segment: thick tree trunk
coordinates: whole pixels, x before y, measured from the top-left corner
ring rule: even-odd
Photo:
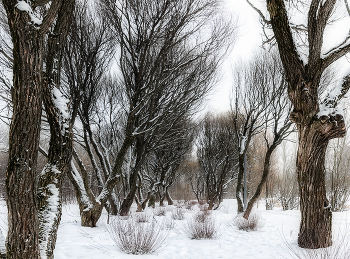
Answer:
[[[318,122],[314,122],[310,127],[303,127],[301,133],[299,130],[299,144],[297,160],[297,169],[300,197],[301,220],[298,241],[299,246],[305,248],[320,248],[332,245],[332,217],[331,208],[326,197],[325,180],[325,165],[324,167],[326,149],[332,132],[324,132],[324,128],[332,126]],[[332,125],[345,133],[345,125],[342,130],[343,123],[339,122]],[[338,131],[333,131],[334,136],[339,137],[342,133]]]
[[[34,40],[28,30],[24,29],[22,30],[12,31],[14,64],[13,65],[13,87],[12,91],[13,113],[9,136],[9,155],[6,181],[6,185],[8,216],[8,231],[6,243],[7,251],[7,258],[39,258],[39,249],[37,217],[36,172],[41,120],[42,100],[42,79],[41,75],[42,65],[42,53],[43,43],[42,39]],[[34,30],[31,33],[35,34]]]
[[[9,135],[9,155],[6,179],[6,187],[8,215],[8,232],[6,242],[7,254],[7,258],[40,258],[39,251],[39,247],[37,217],[37,207],[36,172],[40,132],[42,108],[42,72],[43,38],[30,22],[28,23],[27,14],[14,7],[16,1],[2,1],[6,9],[13,43],[13,87],[11,90],[13,109],[12,120]]]

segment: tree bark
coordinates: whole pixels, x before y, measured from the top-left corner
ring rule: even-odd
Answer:
[[[62,213],[61,194],[61,190],[64,174],[71,160],[73,145],[73,127],[77,113],[76,109],[70,110],[68,106],[68,99],[66,104],[67,106],[62,108],[57,105],[57,100],[61,103],[60,89],[60,74],[63,49],[65,45],[71,19],[73,12],[75,0],[67,0],[60,6],[53,33],[48,36],[48,49],[46,57],[46,71],[43,83],[43,97],[44,105],[50,127],[50,142],[47,163],[39,177],[38,186],[38,208],[40,252],[42,258],[54,258],[54,251],[57,237],[57,233],[61,218]],[[63,115],[68,113],[70,117]],[[74,102],[79,102],[79,100],[74,100]]]
[[[9,155],[7,172],[6,177],[6,186],[8,217],[8,231],[6,243],[7,251],[7,258],[39,258],[39,249],[37,217],[36,178],[36,171],[40,133],[42,102],[42,75],[41,77],[42,63],[43,39],[36,36],[35,31],[31,31],[27,28],[11,29],[13,44],[13,55],[14,59],[13,70],[13,87],[12,91],[13,113],[9,136]]]
[[[39,251],[38,228],[37,221],[36,172],[40,132],[42,108],[42,71],[44,38],[29,20],[28,14],[19,10],[15,5],[18,1],[2,1],[7,13],[8,23],[10,28],[13,45],[13,87],[11,90],[13,109],[12,120],[9,135],[9,155],[6,179],[6,186],[8,217],[8,232],[6,242],[7,254],[7,258],[40,258]]]
[[[244,171],[244,154],[239,154],[239,169],[237,181],[236,192],[237,206],[238,204],[237,212],[239,213],[243,213],[244,207],[243,209],[242,193],[243,187],[242,183]]]
[[[128,215],[133,202],[134,198],[136,194],[137,188],[136,184],[134,187],[133,185],[128,194],[127,197],[125,197],[121,206],[120,211],[120,215],[122,216],[126,216]]]
[[[332,246],[332,218],[331,207],[326,197],[325,180],[325,155],[328,143],[331,138],[340,137],[345,136],[345,125],[342,117],[338,114],[334,119],[333,123],[329,122],[323,123],[319,121],[314,122],[309,126],[299,127],[299,144],[297,160],[297,169],[300,197],[301,220],[298,241],[299,246],[305,248],[318,248]]]

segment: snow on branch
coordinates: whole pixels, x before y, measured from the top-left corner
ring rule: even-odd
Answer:
[[[337,114],[343,115],[343,110],[339,107],[338,102],[343,98],[350,88],[350,74],[348,74],[344,79],[341,85],[339,85],[329,92],[326,97],[319,105],[319,112],[317,113],[317,117],[319,118],[323,116],[328,116],[333,115],[333,116]]]
[[[30,17],[33,24],[41,25],[42,23],[42,19],[39,19],[34,13],[31,7],[27,2],[23,1],[18,1],[18,3],[14,6],[21,11],[27,12]]]

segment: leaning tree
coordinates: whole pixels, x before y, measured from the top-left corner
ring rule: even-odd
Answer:
[[[265,26],[271,28],[273,32],[270,42],[276,41],[288,84],[288,95],[293,105],[293,110],[290,114],[290,118],[297,125],[299,146],[297,156],[297,171],[300,196],[301,220],[298,241],[299,246],[305,248],[314,248],[327,247],[332,244],[332,216],[330,204],[326,197],[325,178],[325,154],[330,139],[343,137],[346,132],[344,120],[341,110],[337,107],[339,102],[347,92],[350,87],[350,75],[346,75],[340,84],[324,98],[320,98],[320,85],[321,77],[326,68],[350,52],[350,38],[345,31],[342,40],[330,47],[324,45],[324,39],[327,26],[333,20],[332,15],[335,10],[336,5],[342,5],[342,10],[349,10],[347,1],[327,0],[298,1],[276,0],[266,0],[268,16],[264,16],[263,12],[248,2],[259,14]],[[301,10],[300,14],[305,14],[305,24],[297,23],[292,20],[291,11]],[[297,36],[299,31],[305,34],[298,38],[304,40],[300,43]]]
[[[127,113],[123,140],[116,155],[109,175],[100,194],[97,198],[101,205],[97,203],[91,208],[83,211],[92,216],[93,227],[101,214],[102,206],[106,202],[119,178],[126,154],[133,144],[143,146],[143,142],[148,141],[153,147],[156,143],[150,141],[165,125],[170,130],[175,122],[184,115],[194,110],[215,80],[216,70],[227,48],[227,40],[231,40],[232,30],[221,21],[215,21],[218,9],[218,1],[190,1],[186,0],[176,1],[169,0],[159,1],[116,1],[104,0],[101,9],[111,22],[111,27],[115,33],[119,49],[119,55],[120,79],[125,92],[127,102],[125,106]],[[128,213],[137,189],[135,185],[138,175],[136,166],[129,179],[132,183],[132,187],[121,205],[120,214]],[[142,162],[144,155],[142,149],[135,149],[140,153],[137,159]],[[215,27],[211,22],[209,18],[213,18]]]

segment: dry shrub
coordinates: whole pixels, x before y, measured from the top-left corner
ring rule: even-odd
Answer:
[[[201,211],[197,213],[197,215],[196,213],[194,217],[196,221],[204,223],[208,218],[211,215],[209,214]]]
[[[165,207],[159,207],[154,210],[154,215],[157,216],[164,216],[166,215],[166,211]]]
[[[108,229],[110,235],[114,242],[119,248],[122,251],[129,254],[150,254],[154,252],[162,246],[166,239],[168,235],[168,231],[162,231],[160,226],[154,220],[149,223],[141,223],[137,222],[132,218],[126,220],[121,220],[117,219],[113,221],[111,225]]]
[[[242,214],[236,216],[236,217],[234,220],[233,224],[238,227],[239,230],[250,231],[256,231],[261,225],[261,218],[258,214],[254,213],[251,213],[248,219],[248,220],[244,218]]]
[[[350,259],[350,250],[349,246],[350,242],[350,235],[346,235],[345,232],[337,237],[336,241],[334,241],[332,246],[327,248],[311,249],[306,249],[298,247],[292,247],[285,239],[284,241],[287,245],[291,255],[293,259]]]
[[[185,209],[189,210],[193,210],[192,206],[193,208],[193,206],[190,202],[186,203],[185,208]]]
[[[191,200],[189,203],[193,206],[197,205],[198,203],[199,202],[195,200]]]
[[[136,212],[133,216],[134,220],[139,223],[145,223],[150,221],[150,219],[151,215],[144,212]]]
[[[175,224],[174,223],[174,219],[170,217],[166,217],[164,221],[163,222],[163,229],[170,230],[174,229]]]
[[[205,205],[207,203],[203,200],[199,200],[198,203],[200,205]]]
[[[210,239],[215,238],[218,234],[218,228],[213,218],[209,215],[202,212],[198,212],[194,217],[189,218],[185,224],[184,225],[184,230],[187,235],[192,239]]]
[[[183,220],[185,217],[185,213],[183,209],[179,207],[178,207],[174,209],[173,208],[172,214],[172,218],[175,220]]]

